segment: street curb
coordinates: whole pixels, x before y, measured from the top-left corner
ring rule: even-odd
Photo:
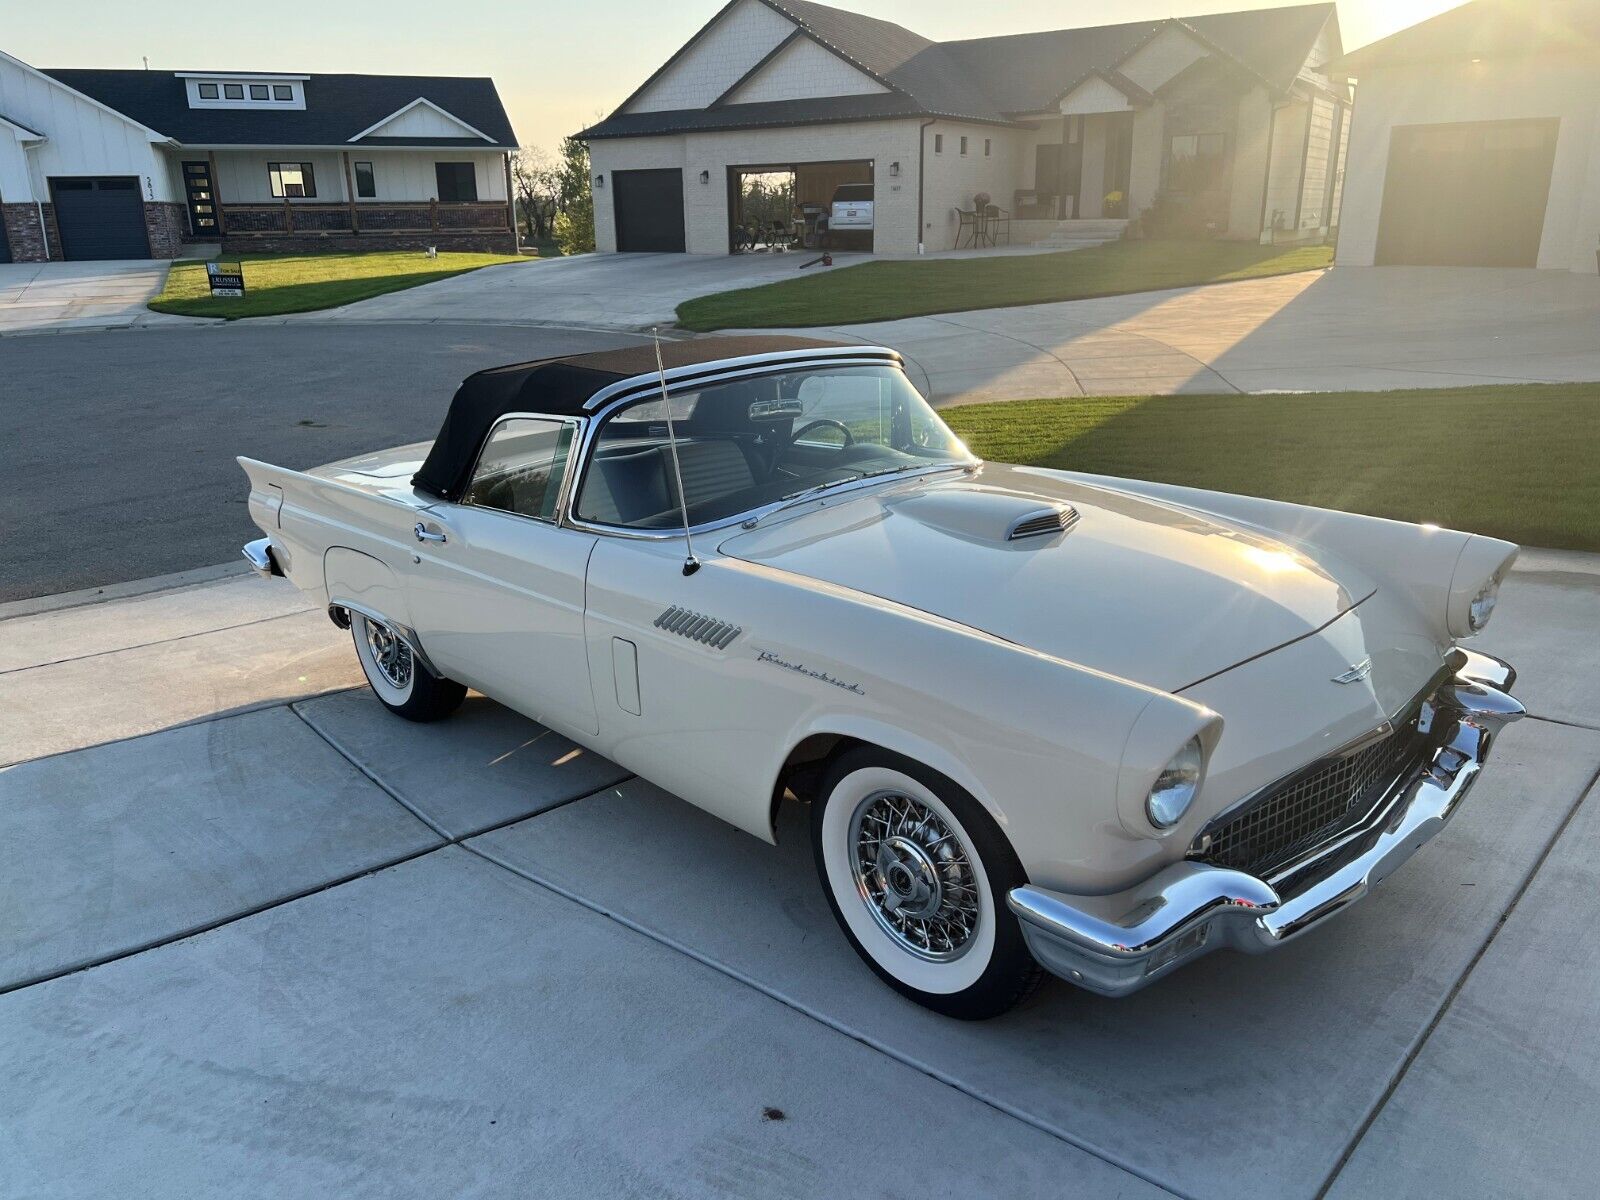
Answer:
[[[127,582],[110,584],[46,596],[28,598],[0,603],[0,621],[173,590],[247,575],[252,568],[242,560]]]

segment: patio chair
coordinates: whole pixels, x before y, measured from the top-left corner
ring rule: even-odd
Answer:
[[[979,214],[976,210],[963,210],[958,207],[955,211],[958,218],[958,228],[955,243],[955,249],[962,249],[964,240],[967,247],[972,247],[976,245],[980,236],[980,227]]]
[[[1003,236],[1007,246],[1011,241],[1011,232],[1010,228],[1011,212],[991,203],[984,208],[983,232],[990,246],[998,245],[998,239]]]

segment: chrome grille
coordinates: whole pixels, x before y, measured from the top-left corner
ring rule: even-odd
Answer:
[[[674,605],[662,613],[653,623],[657,628],[718,649],[723,649],[734,641],[742,632],[742,627]]]
[[[1229,815],[1202,835],[1193,856],[1212,864],[1260,875],[1285,862],[1364,815],[1381,794],[1404,770],[1422,761],[1424,746],[1413,718],[1395,730],[1353,750],[1321,762],[1287,780],[1242,810]]]

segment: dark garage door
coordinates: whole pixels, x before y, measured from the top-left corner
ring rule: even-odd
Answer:
[[[142,259],[151,257],[142,202],[135,177],[121,178],[52,178],[50,182],[56,220],[61,237],[63,256],[70,260]]]
[[[0,264],[10,263],[12,260],[7,233],[3,219],[0,219]]]
[[[618,251],[650,251],[685,252],[685,237],[682,172],[676,169],[616,171],[612,173],[613,196]]]
[[[1447,265],[1501,267],[1535,267],[1547,205],[1559,122],[1551,119],[1395,127],[1392,133],[1376,259],[1379,265]]]

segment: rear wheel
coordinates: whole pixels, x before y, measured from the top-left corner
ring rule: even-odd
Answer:
[[[463,685],[434,675],[418,661],[408,645],[387,625],[351,612],[351,630],[358,658],[374,695],[392,712],[411,721],[430,722],[447,716],[457,708],[465,697],[466,689]]]
[[[860,956],[890,986],[933,1011],[963,1019],[985,1019],[1006,1012],[1028,994],[1042,976],[1004,899],[1009,890],[1027,881],[1013,848],[988,813],[963,789],[918,763],[880,750],[863,748],[842,754],[826,774],[811,813],[813,847],[825,895],[843,931]]]

